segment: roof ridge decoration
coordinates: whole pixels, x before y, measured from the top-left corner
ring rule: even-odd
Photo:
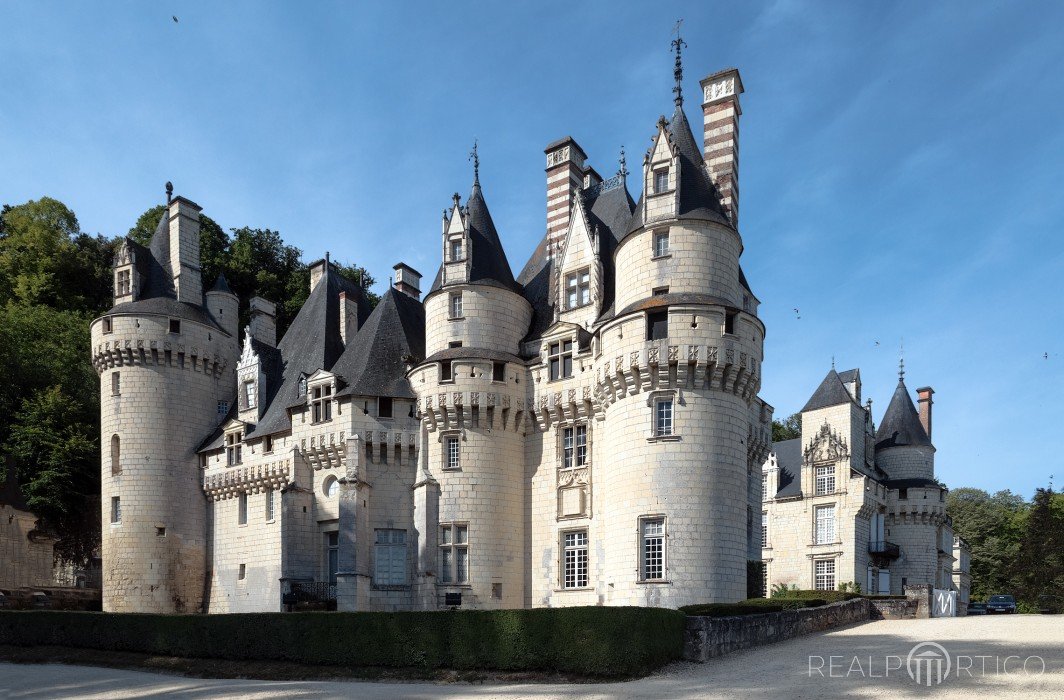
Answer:
[[[682,90],[682,82],[683,72],[681,50],[688,45],[682,39],[680,35],[680,30],[683,20],[679,19],[674,29],[676,37],[670,44],[675,50],[675,59],[674,74],[675,84],[673,91],[675,95],[674,100],[677,108],[681,108],[683,103]]]

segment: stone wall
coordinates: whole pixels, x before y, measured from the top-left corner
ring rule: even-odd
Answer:
[[[727,617],[688,617],[684,637],[684,658],[690,661],[703,662],[730,652],[782,641],[814,632],[818,632],[869,620],[870,606],[867,599],[860,598],[813,608],[808,608],[755,615]]]
[[[10,589],[26,586],[52,585],[53,551],[54,540],[36,530],[37,518],[30,512],[18,509],[6,504],[0,504],[0,588]]]

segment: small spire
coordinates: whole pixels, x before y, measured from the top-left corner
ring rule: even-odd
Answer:
[[[832,355],[831,364],[832,370],[835,370],[835,357],[836,356]]]
[[[618,174],[622,177],[626,177],[628,173],[626,166],[626,155],[625,150],[622,144],[620,151],[619,163],[620,167]]]
[[[173,186],[172,182],[168,181],[165,184],[165,188],[167,204],[169,205],[171,201],[173,192]]]
[[[329,268],[330,262],[330,254],[327,250],[324,255],[326,266],[326,270],[330,269]]]
[[[681,107],[683,103],[682,90],[682,82],[683,72],[681,50],[688,45],[682,39],[680,35],[680,29],[683,20],[679,19],[673,31],[677,37],[670,43],[675,51],[675,57],[674,76],[676,84],[673,90],[675,96],[674,101],[677,107]]]
[[[904,379],[905,372],[904,365],[904,345],[902,341],[899,348],[899,383],[903,383]]]
[[[479,165],[478,144],[478,140],[475,139],[473,148],[469,155],[469,160],[472,160],[474,164],[474,185],[479,187]]]

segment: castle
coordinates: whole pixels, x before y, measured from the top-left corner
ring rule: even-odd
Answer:
[[[148,247],[124,240],[115,261],[115,307],[92,323],[92,358],[102,386],[103,609],[152,613],[278,611],[303,601],[332,601],[340,611],[600,605],[676,606],[747,598],[748,563],[763,557],[753,518],[762,506],[762,467],[769,455],[772,408],[759,398],[765,329],[741,265],[737,171],[740,76],[733,68],[703,78],[701,140],[684,114],[678,41],[674,114],[659,119],[639,173],[640,199],[632,200],[623,153],[617,175],[603,179],[571,136],[551,143],[545,150],[547,220],[544,238],[516,277],[493,221],[475,162],[472,188],[464,203],[457,193],[442,216],[440,268],[422,297],[422,275],[404,263],[373,310],[360,286],[342,277],[327,257],[311,265],[310,296],[278,343],[273,302],[251,298],[249,325],[240,332],[238,300],[221,277],[205,290],[200,272],[198,206],[184,197],[172,197]]]

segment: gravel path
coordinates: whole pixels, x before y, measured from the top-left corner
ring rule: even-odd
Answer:
[[[904,621],[876,621],[733,654],[705,664],[677,663],[650,677],[627,683],[575,685],[490,685],[350,682],[278,682],[235,680],[204,680],[111,669],[53,665],[0,665],[0,698],[135,698],[173,696],[184,698],[358,698],[368,700],[400,698],[528,698],[547,700],[551,698],[744,698],[780,700],[786,698],[897,698],[924,697],[968,699],[978,694],[990,698],[1064,698],[1064,616],[1004,616]],[[928,689],[917,684],[906,671],[906,658],[913,646],[924,641],[936,641],[950,654],[950,671],[941,684]]]

